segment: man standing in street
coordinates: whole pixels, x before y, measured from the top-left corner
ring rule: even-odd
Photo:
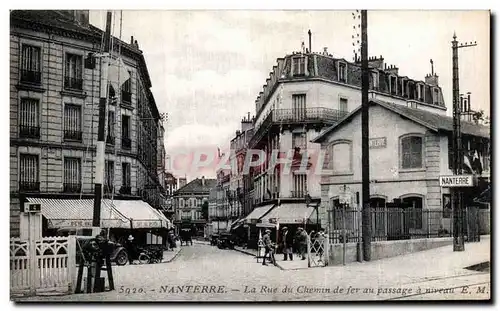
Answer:
[[[306,259],[305,254],[306,252],[308,235],[307,234],[303,229],[302,227],[299,227],[297,232],[297,236],[298,250],[301,257],[301,260],[305,260]]]
[[[294,239],[292,234],[288,232],[288,228],[287,227],[283,227],[282,237],[284,260],[286,262],[289,256],[291,262],[293,259],[293,247]]]
[[[269,253],[269,258],[272,264],[276,265],[276,263],[274,255],[274,246],[271,240],[270,234],[271,232],[270,228],[265,230],[265,234],[263,237],[263,243],[265,248],[265,252],[262,265],[267,265],[266,262],[266,258]]]

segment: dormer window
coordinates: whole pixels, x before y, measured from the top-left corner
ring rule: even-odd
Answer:
[[[372,86],[374,90],[378,90],[379,88],[379,76],[378,72],[374,71],[372,73],[371,71],[372,82]]]
[[[341,82],[346,82],[347,70],[347,64],[342,62],[339,62],[338,65],[338,80]]]
[[[418,92],[418,100],[423,102],[424,100],[424,85],[422,84],[418,84],[417,90]]]
[[[294,76],[306,75],[305,74],[305,57],[301,56],[303,57],[296,57],[292,58],[292,63],[293,69],[292,71]]]
[[[408,86],[408,95],[409,99],[413,99],[412,100],[416,99],[415,93],[416,93],[415,85],[412,81],[411,84],[409,81]]]
[[[408,81],[406,80],[402,80],[402,96],[408,98]]]
[[[396,95],[397,93],[397,77],[393,76],[390,76],[390,92],[391,94]]]
[[[433,91],[433,102],[435,105],[439,105],[439,90],[438,88],[434,88]]]

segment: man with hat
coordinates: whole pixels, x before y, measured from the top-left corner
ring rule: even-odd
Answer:
[[[276,263],[274,255],[274,246],[271,240],[270,234],[271,232],[270,228],[265,230],[265,234],[263,237],[263,243],[265,247],[265,252],[262,265],[267,265],[266,262],[266,258],[269,253],[269,258],[271,262],[275,265],[276,265]]]
[[[131,235],[129,235],[128,239],[127,239],[125,247],[127,251],[128,254],[129,264],[133,264],[134,259],[137,257],[137,250],[136,246],[134,242],[134,237]]]
[[[289,232],[287,227],[286,226],[282,228],[282,241],[283,247],[284,261],[288,261],[287,260],[289,256],[291,262],[293,259],[293,246],[294,240],[293,235]]]
[[[296,239],[299,253],[301,257],[301,260],[305,260],[306,259],[305,255],[307,247],[307,240],[308,236],[306,232],[304,231],[302,227],[299,227],[297,231],[297,234]]]

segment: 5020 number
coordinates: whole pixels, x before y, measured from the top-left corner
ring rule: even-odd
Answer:
[[[119,290],[119,293],[130,294],[143,293],[146,291],[142,288],[132,288],[121,286]]]

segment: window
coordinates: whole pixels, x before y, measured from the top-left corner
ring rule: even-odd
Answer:
[[[411,83],[408,82],[408,95],[409,99],[416,99],[416,88],[414,83],[413,82]]]
[[[180,208],[184,208],[184,199],[182,198],[179,199],[179,204]]]
[[[294,121],[303,121],[306,117],[306,94],[293,94],[292,97],[293,120]]]
[[[418,91],[418,100],[420,101],[424,101],[424,86],[421,84],[419,84],[417,89]]]
[[[108,111],[108,121],[107,132],[106,143],[113,145],[114,143],[115,133],[115,115],[114,111],[110,111],[112,110]]]
[[[346,98],[340,98],[339,103],[339,110],[342,112],[347,112],[348,110],[348,99]]]
[[[418,136],[408,136],[401,139],[402,164],[401,167],[404,169],[409,169],[422,168],[423,164],[423,146],[422,137]]]
[[[122,102],[130,104],[131,102],[131,82],[132,76],[131,71],[128,71],[130,77],[127,81],[126,80],[122,86]]]
[[[402,199],[403,202],[408,204],[410,205],[409,210],[409,228],[412,229],[422,229],[422,217],[423,201],[421,197],[407,197]]]
[[[435,105],[438,105],[439,103],[439,90],[436,88],[434,88],[433,93],[433,101]]]
[[[390,93],[394,95],[398,94],[397,93],[397,77],[391,76],[390,77]]]
[[[39,113],[39,101],[36,99],[22,98],[20,102],[20,109],[19,113],[20,117],[20,121],[19,136],[25,138],[40,138]]]
[[[301,150],[306,149],[306,133],[293,133],[292,140],[292,148],[294,149],[297,147],[301,149]]]
[[[66,55],[65,69],[64,86],[66,89],[83,90],[83,77],[82,56],[68,53]]]
[[[19,191],[39,191],[39,185],[40,187],[39,178],[39,162],[38,155],[26,154],[21,154],[19,160],[20,169],[19,174]]]
[[[408,81],[403,79],[402,82],[402,96],[408,98]]]
[[[81,188],[81,167],[80,158],[66,157],[64,159],[64,184],[63,186],[64,192],[80,192]]]
[[[124,115],[122,115],[122,148],[125,149],[129,149],[131,148],[130,129],[130,116]]]
[[[304,198],[307,193],[307,175],[294,175],[293,178],[293,186],[292,197],[295,198]]]
[[[374,90],[378,90],[379,88],[379,76],[378,72],[371,72],[372,84],[372,86]]]
[[[339,68],[338,76],[338,80],[345,83],[346,82],[347,70],[347,65],[344,63],[339,62],[338,68]]]
[[[341,142],[333,144],[332,149],[332,160],[333,166],[332,168],[334,173],[351,173],[351,144],[348,142]]]
[[[109,193],[113,192],[114,178],[114,161],[110,161],[106,160],[105,163],[105,185],[104,192]]]
[[[41,49],[38,47],[27,45],[22,45],[21,64],[21,81],[26,83],[41,84]]]
[[[292,58],[293,66],[293,75],[296,76],[301,75],[305,75],[305,57],[294,57],[296,58]]]
[[[75,140],[82,140],[81,123],[81,106],[77,105],[69,104],[65,104],[64,111],[64,139]]]
[[[130,169],[130,163],[124,162],[122,164],[122,182],[121,193],[124,194],[131,194],[131,190]]]

